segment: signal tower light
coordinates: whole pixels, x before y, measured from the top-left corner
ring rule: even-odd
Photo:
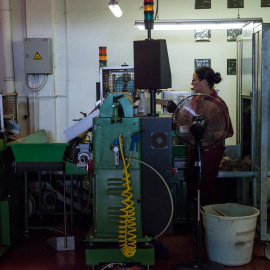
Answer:
[[[154,5],[153,0],[145,0],[144,3],[144,19],[145,29],[149,31],[149,33],[152,28],[153,30],[154,22]]]

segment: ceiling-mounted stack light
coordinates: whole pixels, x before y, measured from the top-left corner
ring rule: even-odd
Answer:
[[[119,5],[117,0],[110,0],[109,4],[109,8],[116,17],[121,17],[123,12],[122,11]]]

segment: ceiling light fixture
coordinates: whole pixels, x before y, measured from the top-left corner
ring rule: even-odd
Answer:
[[[122,15],[122,11],[119,5],[117,0],[110,0],[109,4],[109,8],[116,17],[121,17]]]
[[[184,30],[207,29],[228,29],[241,28],[245,26],[246,24],[251,22],[256,23],[261,23],[263,22],[262,18],[237,18],[235,19],[199,19],[177,20],[154,20],[154,26],[153,30]],[[145,30],[144,21],[142,20],[135,20],[135,28],[141,30]]]

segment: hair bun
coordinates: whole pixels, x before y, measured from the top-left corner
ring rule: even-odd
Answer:
[[[216,72],[213,79],[214,79],[214,83],[219,84],[217,83],[221,82],[222,78],[221,79],[221,74],[218,72]]]

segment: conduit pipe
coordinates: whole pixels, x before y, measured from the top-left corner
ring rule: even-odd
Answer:
[[[3,64],[2,66],[4,74],[4,89],[3,89],[5,93],[13,93],[15,90],[15,84],[14,69],[12,40],[11,21],[10,14],[11,10],[10,9],[9,0],[0,0],[0,23],[1,27],[0,32],[1,35],[0,39],[2,44],[1,44],[3,59]]]

